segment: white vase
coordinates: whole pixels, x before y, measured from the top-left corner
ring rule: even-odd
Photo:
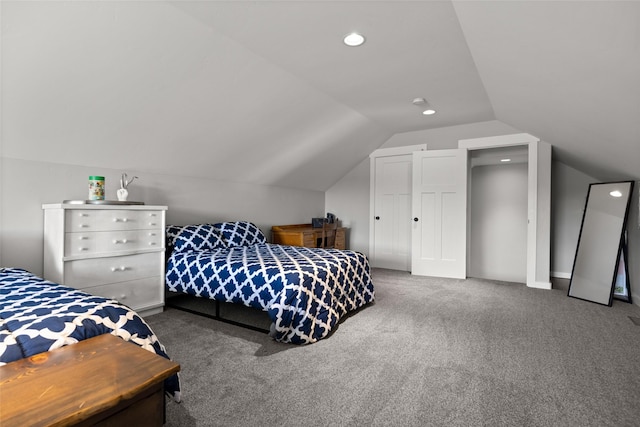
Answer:
[[[128,190],[124,188],[121,188],[117,190],[117,195],[118,201],[127,201],[128,194]]]

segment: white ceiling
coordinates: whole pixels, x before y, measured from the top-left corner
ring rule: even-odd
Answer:
[[[552,143],[557,158],[602,180],[640,179],[640,2],[339,1],[234,1],[46,2],[0,2],[2,26],[2,155],[7,157],[194,176],[325,191],[395,133],[496,120]],[[355,29],[367,37],[365,45],[353,49],[342,44],[342,36]],[[439,112],[424,118],[410,100],[424,96]]]

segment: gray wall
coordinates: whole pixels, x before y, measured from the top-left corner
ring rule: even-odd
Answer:
[[[586,200],[589,184],[597,182],[595,178],[589,176],[560,162],[553,162],[552,169],[552,261],[551,268],[553,277],[570,278]]]
[[[515,164],[474,166],[471,171],[469,233],[469,245],[468,276],[473,277],[513,282],[526,283],[527,269],[527,215],[528,193],[528,167],[524,162]]]
[[[248,220],[257,224],[270,240],[271,225],[309,222],[311,217],[324,216],[324,193],[283,188],[149,173],[129,170],[127,174],[140,176],[129,187],[129,201],[143,201],[149,205],[168,205],[167,224],[183,224],[231,220]],[[89,175],[104,175],[106,179],[106,198],[115,200],[121,171],[119,170],[2,158],[0,207],[0,265],[24,268],[40,276],[43,268],[43,214],[41,206],[46,203],[59,203],[66,199],[87,199]]]
[[[369,250],[369,208],[370,166],[368,157],[353,169],[329,190],[325,194],[326,211],[334,213],[341,221],[343,226],[347,228],[347,248],[368,254]]]

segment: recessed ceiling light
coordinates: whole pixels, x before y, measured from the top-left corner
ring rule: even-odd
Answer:
[[[412,102],[413,104],[422,110],[422,114],[425,115],[432,115],[436,113],[436,110],[432,108],[426,100],[427,99],[421,98],[414,98]]]
[[[609,193],[612,197],[616,197],[617,198],[622,197],[622,193],[619,191],[618,190],[614,190]]]
[[[509,162],[512,160],[509,158],[504,158],[499,161],[503,162]]]
[[[347,34],[343,39],[345,44],[352,47],[356,47],[361,45],[363,44],[365,40],[364,36],[361,35],[357,33],[353,32],[354,33]]]

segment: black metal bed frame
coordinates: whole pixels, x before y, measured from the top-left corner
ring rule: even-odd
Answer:
[[[211,300],[215,302],[215,314],[211,314],[202,312],[192,309],[176,304],[170,302],[171,298],[165,299],[165,306],[173,308],[190,313],[216,320],[225,323],[268,334],[270,333],[270,330],[253,325],[240,322],[230,319],[225,318],[220,315],[220,301],[216,300]]]

